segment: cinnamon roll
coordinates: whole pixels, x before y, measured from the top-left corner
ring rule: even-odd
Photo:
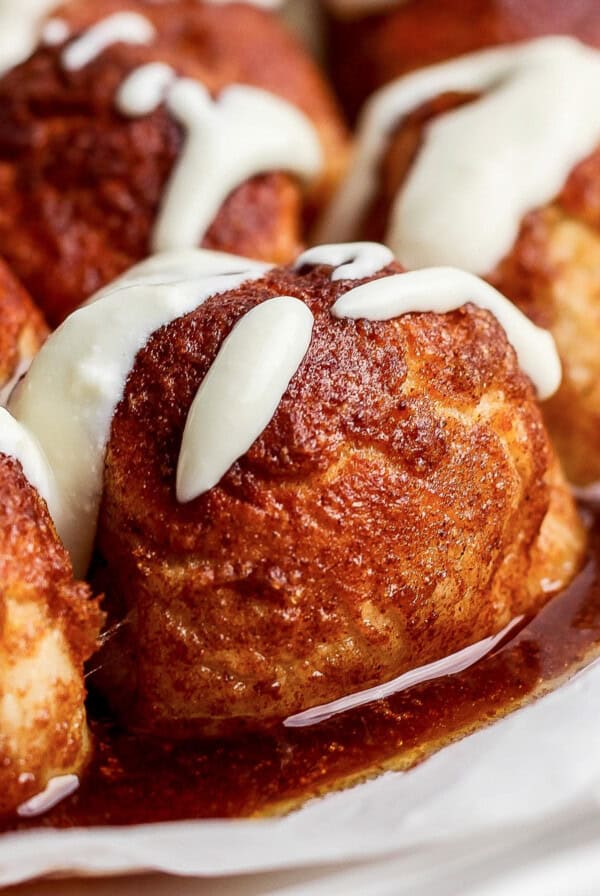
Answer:
[[[0,244],[11,265],[54,324],[105,283],[151,252],[201,245],[282,263],[294,257],[314,216],[329,195],[344,165],[345,135],[333,98],[317,68],[274,15],[253,5],[200,3],[195,0],[176,0],[170,3],[75,0],[56,11],[43,30],[41,46],[26,62],[8,72],[0,81]]]
[[[358,237],[384,239],[407,267],[452,264],[485,277],[535,321],[553,333],[561,355],[564,375],[560,390],[543,406],[546,419],[569,478],[582,486],[600,479],[600,369],[596,345],[600,334],[600,298],[596,279],[600,258],[600,220],[597,207],[600,184],[600,53],[570,38],[554,37],[476,53],[399,79],[375,94],[362,115],[354,167],[327,215],[322,231],[324,238],[349,239]]]
[[[579,568],[587,540],[545,430],[535,396],[553,393],[561,378],[554,341],[487,283],[453,268],[405,273],[382,244],[320,246],[282,269],[201,249],[166,254],[142,263],[66,320],[41,351],[9,407],[21,426],[34,437],[55,478],[54,520],[81,574],[93,558],[92,575],[107,593],[106,605],[115,634],[104,645],[95,679],[128,727],[171,737],[219,734],[260,727],[379,683],[499,632],[513,617],[530,614],[569,582]]]

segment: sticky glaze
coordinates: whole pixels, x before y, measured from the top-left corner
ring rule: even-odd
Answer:
[[[547,203],[559,193],[573,167],[593,150],[600,140],[600,53],[568,37],[549,37],[523,44],[480,52],[409,75],[382,89],[368,104],[360,122],[357,154],[349,178],[334,202],[323,226],[324,238],[348,239],[354,234],[377,191],[378,168],[390,136],[412,110],[447,92],[482,93],[480,98],[438,117],[426,130],[424,143],[392,207],[386,240],[402,263],[411,268],[447,264],[481,274],[488,273],[512,249],[525,213]]]
[[[121,730],[94,699],[88,709],[96,748],[90,764],[82,778],[79,790],[41,818],[4,820],[4,830],[22,830],[43,827],[68,828],[92,825],[123,825],[208,818],[256,817],[286,812],[307,800],[356,783],[389,768],[406,771],[446,745],[483,727],[551,691],[600,654],[600,575],[598,569],[600,524],[592,535],[591,561],[573,584],[544,607],[526,626],[470,668],[429,681],[365,706],[356,707],[312,726],[297,728],[279,726],[234,739],[177,742],[127,733]]]
[[[307,117],[294,106],[266,91],[243,85],[235,85],[225,88],[215,101],[201,82],[186,78],[179,78],[154,64],[135,70],[119,89],[117,105],[122,114],[134,117],[146,115],[164,101],[169,112],[182,127],[186,135],[184,147],[166,188],[152,238],[154,252],[198,245],[227,197],[239,185],[256,175],[271,170],[285,170],[307,181],[317,175],[322,165],[322,150],[314,127]]]
[[[198,392],[190,409],[183,437],[177,472],[177,497],[180,502],[188,502],[214,487],[235,461],[245,454],[269,424],[292,378],[296,373],[309,348],[314,321],[312,313],[304,303],[294,297],[280,296],[263,302],[244,315],[225,340]]]

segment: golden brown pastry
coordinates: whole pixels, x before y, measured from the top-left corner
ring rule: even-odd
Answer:
[[[485,285],[451,278],[440,289],[463,284],[464,294],[449,313],[408,313],[385,321],[355,320],[331,310],[338,299],[367,283],[369,306],[380,301],[379,288],[402,292],[405,276],[382,247],[374,247],[379,264],[340,271],[310,254],[301,260],[298,272],[284,267],[252,277],[156,331],[136,357],[111,425],[97,538],[96,573],[106,590],[110,620],[121,625],[103,650],[97,684],[105,691],[127,727],[172,737],[252,729],[387,680],[499,631],[516,615],[532,613],[572,579],[580,564],[586,539],[545,430],[531,382],[521,370],[503,329],[489,312],[468,302],[474,290],[486,296]],[[238,399],[239,389],[262,363],[267,371],[283,342],[281,364],[298,347],[286,331],[264,335],[279,319],[251,330],[269,309],[311,320],[306,348],[271,416],[248,450],[239,447],[245,398]],[[197,459],[210,468],[193,472]],[[350,262],[355,250],[341,247]],[[518,326],[532,327],[521,314]]]
[[[569,479],[580,485],[600,479],[600,367],[597,346],[600,330],[600,294],[597,281],[600,262],[600,117],[595,115],[600,54],[562,37],[548,39],[476,54],[397,80],[373,97],[365,110],[358,145],[380,147],[363,167],[356,167],[334,205],[324,236],[328,239],[355,238],[384,239],[407,266],[452,264],[484,276],[538,324],[551,329],[564,364],[561,390],[544,405],[545,417]],[[490,64],[499,79],[493,84],[481,73]],[[473,89],[459,91],[457,79],[464,77]],[[387,134],[381,128],[383,105],[387,106]],[[429,81],[426,93],[422,94],[423,77]],[[359,198],[363,183],[372,185]]]
[[[334,13],[330,31],[331,59],[334,81],[346,108],[352,117],[356,116],[362,104],[372,92],[401,75],[419,68],[484,48],[554,34],[572,35],[594,46],[600,46],[600,8],[595,0],[477,0],[406,0],[395,3],[388,0],[329,0]]]
[[[64,32],[47,31],[37,53],[0,79],[0,244],[11,265],[54,324],[105,283],[153,250],[199,245],[281,262],[291,260],[304,238],[306,229],[330,193],[344,165],[345,135],[334,100],[317,68],[274,16],[251,5],[199,3],[195,0],[175,0],[169,3],[73,0],[55,13]],[[140,106],[122,92],[131,75],[151,64]],[[188,209],[180,206],[194,197],[196,210],[214,206],[213,220],[189,224]],[[186,157],[186,180],[169,206],[166,192]],[[170,225],[160,225],[168,204]],[[213,103],[201,95],[206,87]]]
[[[14,385],[25,370],[47,335],[47,328],[40,313],[21,286],[16,280],[6,265],[0,259],[0,405],[5,404]]]
[[[25,477],[19,462],[0,453],[0,814],[9,813],[44,789],[52,778],[81,771],[90,749],[84,704],[83,664],[95,648],[102,617],[87,585],[75,581],[66,552],[59,542],[44,501]],[[0,429],[5,425],[4,418],[0,418]]]

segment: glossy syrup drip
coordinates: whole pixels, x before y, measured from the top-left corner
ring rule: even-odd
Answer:
[[[121,825],[177,820],[258,816],[284,812],[319,794],[345,787],[385,769],[407,770],[443,747],[549,692],[600,654],[600,515],[592,532],[590,560],[574,584],[495,651],[464,672],[425,683],[387,699],[346,712],[315,726],[295,729],[280,727],[264,733],[233,740],[174,743],[124,733],[92,703],[90,715],[96,742],[95,755],[77,791],[42,817],[7,821],[3,830],[90,825]]]

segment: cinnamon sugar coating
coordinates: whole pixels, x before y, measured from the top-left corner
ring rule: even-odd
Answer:
[[[102,616],[88,586],[74,581],[69,559],[59,541],[43,501],[24,477],[20,465],[4,455],[0,455],[0,814],[8,813],[33,795],[41,792],[52,777],[80,771],[90,749],[84,704],[83,663],[95,649]]]
[[[600,479],[600,364],[597,347],[600,342],[600,290],[597,282],[600,265],[600,146],[571,172],[559,196],[551,203],[530,213],[523,219],[519,235],[511,251],[486,278],[540,326],[550,329],[556,341],[563,365],[563,379],[559,391],[543,405],[544,416],[568,478],[575,483],[584,485]],[[393,135],[379,170],[379,190],[362,224],[361,231],[365,238],[383,241],[393,203],[422,145],[425,127],[437,116],[473,99],[473,95],[446,94],[416,110]]]
[[[570,580],[580,564],[586,538],[557,465],[529,381],[521,372],[503,331],[491,315],[470,305],[448,315],[412,314],[387,323],[333,319],[329,310],[338,296],[357,282],[330,283],[330,268],[322,267],[295,273],[283,269],[209,302],[156,334],[138,356],[113,422],[105,469],[104,497],[99,521],[97,575],[107,589],[110,621],[122,624],[103,652],[98,682],[129,727],[171,737],[221,733],[262,726],[306,708],[370,686],[455,651],[501,629],[515,615],[534,612],[553,591]],[[213,490],[182,506],[175,499],[175,473],[184,426],[192,400],[227,334],[244,313],[261,301],[277,295],[295,296],[308,304],[316,319],[311,347],[266,431]]]
[[[273,15],[247,4],[212,5],[186,0],[157,4],[147,0],[98,0],[75,0],[56,13],[70,24],[73,35],[116,10],[140,12],[154,24],[158,36],[151,46],[113,45],[80,71],[65,72],[60,64],[60,48],[41,47],[29,60],[0,79],[0,244],[9,261],[54,325],[105,283],[148,254],[151,233],[166,182],[182,149],[183,132],[164,107],[141,119],[127,119],[116,111],[114,99],[118,87],[134,68],[154,60],[169,63],[179,74],[199,79],[215,96],[227,85],[238,83],[266,89],[299,107],[315,124],[324,150],[324,173],[307,194],[294,177],[277,171],[257,176],[232,192],[205,236],[203,246],[276,262],[287,262],[296,255],[307,228],[329,194],[344,165],[346,135],[331,94],[315,64]]]
[[[409,71],[489,47],[555,34],[572,35],[593,46],[600,46],[600,5],[594,0],[469,0],[409,0],[396,8],[362,18],[332,23],[330,37],[334,81],[350,115],[354,117],[367,97],[375,90]]]
[[[24,362],[32,359],[48,334],[47,328],[42,316],[25,291],[15,278],[5,263],[0,260],[0,394],[7,390]]]

